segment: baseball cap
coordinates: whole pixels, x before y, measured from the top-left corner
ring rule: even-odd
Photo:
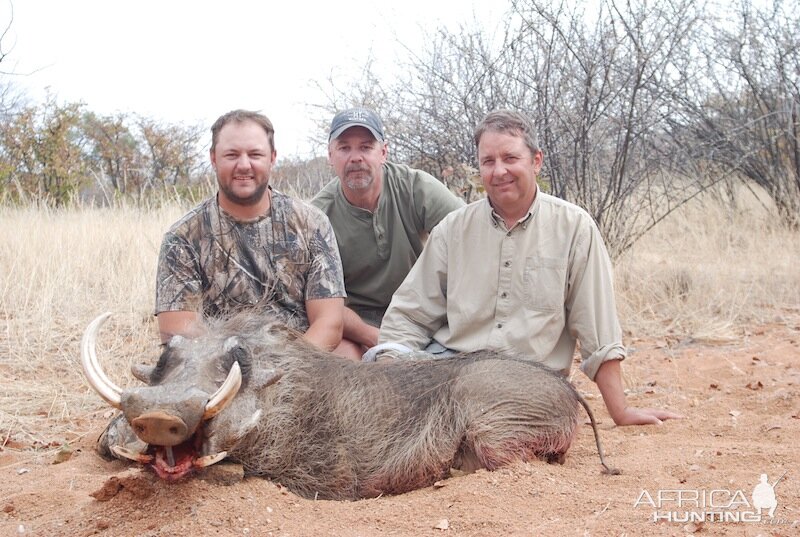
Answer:
[[[334,116],[330,127],[329,142],[339,137],[346,129],[355,126],[366,127],[379,142],[384,142],[384,132],[382,123],[379,117],[371,110],[364,108],[352,108],[338,113]]]

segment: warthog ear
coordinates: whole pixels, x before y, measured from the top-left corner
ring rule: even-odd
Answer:
[[[252,356],[250,351],[236,336],[231,336],[224,342],[223,349],[227,356],[227,358],[223,365],[228,370],[233,362],[238,362],[240,366],[244,383],[248,384],[252,368]]]
[[[143,364],[133,364],[131,367],[131,371],[134,377],[143,382],[149,385],[151,380],[152,374],[156,367]]]

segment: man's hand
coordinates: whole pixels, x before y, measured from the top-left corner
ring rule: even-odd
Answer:
[[[665,419],[681,419],[683,416],[673,412],[661,409],[625,407],[621,412],[611,416],[616,425],[643,425],[650,424],[661,425]]]
[[[199,317],[197,313],[190,311],[167,311],[157,314],[157,320],[161,342],[163,344],[168,343],[173,336],[178,335],[191,338],[201,334],[203,327],[199,321]]]
[[[343,320],[344,324],[343,329],[343,337],[353,342],[362,346],[366,350],[378,344],[379,328],[366,323],[356,312],[345,306]]]
[[[595,377],[595,381],[602,395],[610,415],[616,425],[639,425],[652,424],[661,425],[665,419],[680,419],[684,416],[665,410],[646,408],[634,408],[627,405],[621,379],[620,361],[615,359],[604,362],[600,367]]]

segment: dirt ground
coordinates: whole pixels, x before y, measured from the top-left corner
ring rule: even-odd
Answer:
[[[222,535],[295,536],[451,535],[458,536],[531,535],[800,535],[800,397],[800,318],[749,329],[734,341],[628,340],[632,353],[624,367],[631,405],[668,408],[684,414],[685,419],[658,426],[616,428],[610,420],[595,386],[578,372],[572,379],[586,396],[599,419],[602,439],[610,462],[623,471],[619,476],[602,475],[590,427],[583,427],[563,466],[524,462],[495,472],[484,471],[450,478],[431,487],[397,496],[350,502],[304,500],[265,478],[238,478],[234,464],[175,484],[156,481],[151,472],[122,462],[105,462],[93,452],[93,442],[104,426],[102,418],[88,425],[92,431],[70,452],[0,448],[0,535],[134,536]],[[760,522],[755,521],[753,493],[762,473],[767,474],[770,485],[783,476],[774,488],[777,504],[773,519],[763,510]]]

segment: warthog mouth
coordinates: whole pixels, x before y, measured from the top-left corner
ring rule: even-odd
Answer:
[[[162,479],[169,481],[175,481],[183,477],[192,473],[195,468],[194,464],[198,459],[192,438],[190,440],[179,445],[169,448],[158,446],[149,446],[148,451],[154,458],[150,465],[156,474]]]
[[[118,456],[144,464],[152,468],[158,477],[169,482],[173,482],[191,474],[196,470],[201,469],[219,462],[228,455],[225,451],[212,455],[200,456],[200,449],[202,445],[202,432],[199,428],[194,435],[179,445],[173,446],[161,446],[149,444],[143,452],[136,452],[122,446],[112,446],[111,450]]]
[[[160,446],[150,446],[155,456],[151,466],[159,477],[167,481],[175,481],[190,474],[195,470],[209,466],[223,459],[227,455],[226,451],[216,455],[200,457],[192,439],[172,448],[167,448]]]

